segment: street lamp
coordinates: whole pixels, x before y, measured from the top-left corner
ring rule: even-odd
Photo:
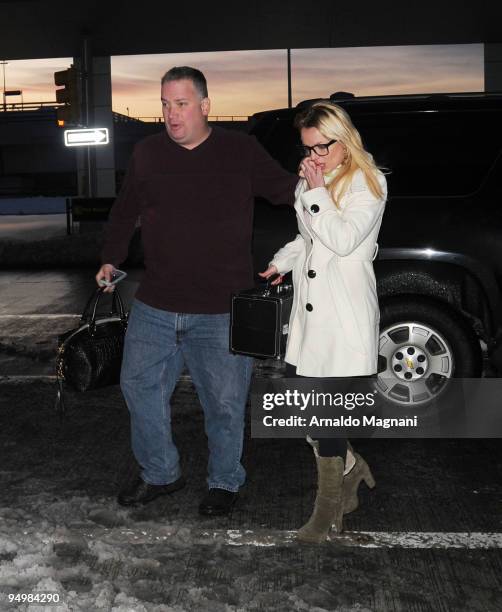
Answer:
[[[5,96],[6,88],[6,84],[5,67],[8,63],[7,61],[3,60],[0,63],[1,65],[2,63],[3,71],[3,102],[4,112],[6,112],[6,94]]]

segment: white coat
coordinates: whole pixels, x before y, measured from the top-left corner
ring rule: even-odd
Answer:
[[[384,194],[381,199],[374,196],[369,189],[362,171],[357,170],[350,185],[336,207],[327,189],[323,187],[308,190],[306,179],[301,179],[297,187],[295,204],[299,233],[295,240],[287,244],[276,253],[271,262],[282,275],[293,269],[294,294],[285,361],[296,366],[298,375],[316,377],[362,376],[374,374],[377,370],[379,325],[379,312],[374,271],[372,262],[378,249],[377,240],[385,205],[387,191],[385,177],[379,172],[378,179]],[[309,215],[310,223],[305,222],[305,212]]]

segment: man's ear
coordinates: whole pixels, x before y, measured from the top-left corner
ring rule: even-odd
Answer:
[[[204,116],[208,116],[210,111],[210,100],[208,97],[201,99],[201,106],[202,112]]]

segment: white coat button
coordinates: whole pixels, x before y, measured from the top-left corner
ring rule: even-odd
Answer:
[[[308,273],[308,277],[311,278],[315,278],[316,276],[316,272],[313,270],[309,270]]]
[[[310,312],[313,311],[313,307],[312,304],[308,303],[306,305],[306,310]]]
[[[318,205],[317,204],[313,204],[310,208],[311,212],[316,213],[320,210]]]

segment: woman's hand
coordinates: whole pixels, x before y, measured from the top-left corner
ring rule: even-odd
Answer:
[[[258,273],[259,276],[268,280],[271,277],[279,274],[276,266],[275,265],[271,265],[263,272]],[[271,285],[277,285],[281,283],[283,279],[283,275],[279,275],[275,280],[271,282]]]
[[[304,158],[300,165],[299,175],[305,178],[310,189],[312,189],[325,186],[324,178],[321,167],[316,164],[313,160],[308,158]]]

